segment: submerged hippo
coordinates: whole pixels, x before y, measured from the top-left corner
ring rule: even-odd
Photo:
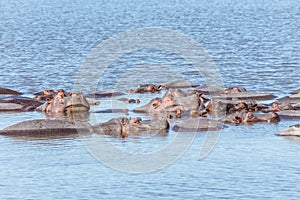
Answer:
[[[0,135],[3,135],[11,137],[20,137],[40,139],[45,139],[65,137],[75,135],[79,133],[84,134],[88,134],[92,133],[93,129],[88,123],[82,122],[77,122],[65,120],[57,120],[39,119],[31,120],[18,123],[10,126],[1,130],[0,131]]]
[[[289,107],[291,107],[296,110],[300,110],[300,94],[298,93],[299,94],[295,94],[281,98],[274,102],[275,103],[282,107],[283,106],[289,105]],[[283,109],[286,110],[292,110],[290,109]]]
[[[296,137],[300,137],[300,124],[296,124],[298,125],[294,125],[287,128],[281,131],[276,134],[278,136],[287,136]]]
[[[171,112],[178,112],[192,110],[198,110],[199,108],[203,108],[205,100],[202,98],[202,94],[198,94],[198,93],[193,94],[186,92],[183,91],[179,89],[169,89],[166,93],[163,98],[156,98],[152,99],[149,103],[143,106],[137,108],[133,110],[134,112],[149,113]]]
[[[256,100],[271,100],[275,98],[276,98],[276,96],[271,94],[266,93],[254,92],[249,92],[246,91],[242,92],[231,92],[227,94],[220,95],[220,96],[214,98],[225,99],[232,99],[247,100],[251,100],[249,99]]]
[[[7,88],[1,88],[0,86],[0,95],[9,96],[7,95],[11,96],[9,95],[16,96],[24,94]]]
[[[262,109],[262,112],[266,113],[269,112],[277,112],[287,110],[295,110],[295,108],[289,103],[285,103],[279,104],[275,102],[273,104],[272,102],[272,107],[264,109]]]
[[[26,97],[18,96],[5,96],[1,97],[0,95],[0,112],[18,112],[31,111],[35,109],[39,106],[43,104],[42,102],[35,99]]]
[[[300,94],[300,89],[299,89],[297,90],[296,90],[290,93],[293,94]]]
[[[118,100],[128,104],[134,103],[139,104],[140,102],[140,100],[138,99],[134,99],[122,98],[118,98],[120,99],[116,99]]]
[[[162,90],[162,86],[161,85],[157,86],[152,84],[139,84],[137,88],[138,89],[129,90],[128,93],[151,93],[160,92]]]
[[[45,101],[49,98],[51,99],[55,97],[58,93],[62,92],[62,93],[66,94],[66,92],[62,89],[58,89],[60,90],[45,90],[41,92],[35,93],[34,95],[36,96],[33,98],[40,100]]]
[[[24,137],[40,139],[41,138],[50,138],[70,136],[78,134],[90,134],[94,133],[114,136],[117,137],[123,137],[132,136],[150,133],[166,134],[169,127],[169,122],[165,119],[159,118],[148,120],[142,120],[139,118],[115,118],[103,123],[97,124],[93,126],[86,122],[77,122],[65,120],[56,120],[42,119],[32,120],[21,122],[0,130],[0,135],[3,135],[13,137]]]
[[[178,123],[173,127],[173,130],[177,132],[198,132],[213,131],[217,131],[222,129],[225,128],[224,124],[220,122],[213,120],[208,119],[204,119],[188,118],[190,119],[185,119],[185,120]]]
[[[282,111],[276,112],[282,119],[297,120],[299,120],[300,118],[300,111],[298,110],[286,110]]]
[[[252,112],[243,111],[239,112],[233,113],[229,115],[220,120],[225,123],[238,125],[239,124],[245,124],[249,123],[250,124],[254,123],[263,122],[276,123],[280,121],[280,118],[278,114],[272,112],[268,113],[258,114]]]
[[[199,86],[191,90],[192,91],[198,92],[201,93],[208,95],[212,95],[217,96],[221,94],[223,91],[224,93],[224,88],[219,86],[209,85],[202,85],[200,86]]]
[[[80,93],[69,93],[69,96],[65,96],[64,92],[60,92],[52,99],[48,98],[44,104],[40,106],[36,109],[37,111],[50,112],[57,112],[61,113],[66,112],[72,112],[89,111],[90,107],[89,103],[88,102],[84,96]]]
[[[116,137],[123,137],[132,136],[150,133],[166,134],[166,130],[170,129],[169,128],[169,124],[168,121],[164,118],[156,118],[149,120],[143,120],[140,118],[126,118],[123,117],[119,118],[115,118],[103,123],[98,124],[93,126],[94,130],[95,133],[115,136]]]
[[[263,106],[262,105],[258,105],[254,100],[230,100],[224,99],[212,98],[206,107],[206,111],[208,112],[213,116],[217,117],[221,117],[225,115],[237,112],[244,111],[242,110],[249,111],[256,111],[260,110]]]
[[[230,88],[228,88],[224,90],[224,91],[220,93],[221,96],[230,94],[235,93],[244,92],[248,91],[244,88],[232,87]]]
[[[161,86],[167,89],[174,88],[188,88],[200,86],[198,85],[193,83],[186,80],[174,80],[176,81],[166,82],[168,83],[164,83],[160,84],[163,85]]]
[[[119,96],[125,95],[125,93],[112,90],[104,90],[102,91],[95,91],[89,94],[85,95],[85,97],[92,98],[111,98]]]

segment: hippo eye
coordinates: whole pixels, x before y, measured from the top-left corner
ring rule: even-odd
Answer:
[[[132,121],[133,123],[138,124],[140,123],[140,119],[138,118],[133,118]]]
[[[158,103],[153,103],[152,106],[156,108],[157,106],[158,108]]]

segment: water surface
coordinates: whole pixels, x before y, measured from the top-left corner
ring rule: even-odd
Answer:
[[[179,31],[199,42],[217,66],[224,85],[244,87],[251,91],[269,92],[281,97],[300,87],[299,77],[300,71],[300,32],[300,9],[298,0],[279,1],[275,0],[223,1],[211,0],[191,1],[95,1],[91,0],[83,1],[38,1],[34,0],[22,1],[1,0],[0,5],[0,86],[17,90],[29,95],[47,88],[53,89],[60,88],[67,90],[73,89],[77,73],[91,50],[104,41],[122,32],[139,28],[158,27]],[[277,124],[259,124],[251,126],[241,126],[224,129],[213,151],[203,160],[198,159],[206,134],[198,134],[190,148],[173,164],[155,172],[137,175],[116,171],[96,160],[87,150],[79,137],[63,139],[45,140],[22,140],[0,137],[0,199],[129,199],[142,198],[187,199],[299,199],[300,189],[298,182],[300,178],[299,163],[300,142],[274,136],[276,132],[299,122],[284,120]],[[104,75],[99,78],[99,85],[93,87],[100,89],[122,88],[130,89],[136,84],[151,80],[155,83],[165,82],[173,79],[184,78],[199,83],[204,82],[201,74],[180,56],[167,52],[150,49],[143,49],[122,56],[109,66]],[[120,139],[109,138],[108,142],[112,142],[119,148],[131,152],[142,153],[153,152],[174,140],[176,132],[170,131],[167,137],[148,137]],[[42,113],[0,113],[0,128],[29,119],[46,118]],[[105,121],[113,116],[107,115],[97,115],[97,121]],[[154,96],[138,97],[147,100]],[[91,140],[97,136],[89,136]]]

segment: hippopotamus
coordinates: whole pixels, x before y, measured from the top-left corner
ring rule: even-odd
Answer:
[[[64,96],[66,95],[61,91],[52,99],[48,98],[44,104],[40,106],[36,109],[37,111],[50,112],[57,112],[61,113],[68,112],[72,112],[89,111],[90,107],[90,106],[88,102],[84,96],[80,93],[69,93],[68,96]]]
[[[287,128],[281,131],[276,134],[277,136],[281,136],[296,137],[300,137],[300,124],[296,124],[298,125],[294,125]]]
[[[176,103],[172,103],[173,105],[174,106],[169,106],[164,104],[163,102],[164,102],[162,98],[157,98],[159,97],[152,99],[149,103],[143,106],[135,108],[133,111],[134,112],[138,113],[142,113],[157,114],[163,112],[175,112],[178,110],[182,110],[184,109],[180,106],[175,104]]]
[[[235,93],[244,92],[248,91],[244,88],[232,87],[230,88],[228,88],[224,90],[224,91],[220,93],[221,96],[230,94]]]
[[[263,122],[276,123],[280,121],[280,118],[278,114],[272,112],[260,114],[254,113],[252,112],[242,111],[240,112],[233,113],[224,117],[224,118],[220,120],[225,123],[238,125],[239,124],[250,124],[254,123]]]
[[[194,118],[189,118],[177,123],[176,123],[174,127],[173,128],[174,131],[179,132],[198,132],[213,131],[217,131],[222,129],[225,127],[223,123],[213,120],[208,119]]]
[[[118,98],[120,99],[116,99],[118,100],[128,104],[132,103],[136,103],[139,104],[140,102],[140,100],[138,99],[134,99],[122,98]]]
[[[94,111],[94,113],[126,113],[127,114],[129,110],[127,109],[104,109],[102,110]]]
[[[169,128],[169,124],[166,118],[154,118],[150,120],[143,120],[140,118],[126,118],[122,117],[120,118],[115,118],[103,123],[98,124],[93,126],[94,130],[95,133],[109,135],[117,137],[122,137],[133,136],[142,134],[153,133],[166,134],[166,132]]]
[[[55,97],[59,92],[63,92],[65,94],[67,93],[62,89],[58,89],[60,90],[45,90],[41,92],[35,93],[34,95],[36,96],[33,98],[40,100],[45,101],[49,98],[51,99]]]
[[[224,88],[219,86],[209,85],[203,85],[199,86],[189,91],[194,91],[200,93],[202,93],[206,95],[214,95],[218,96],[219,95],[223,92],[224,92]]]
[[[94,133],[108,135],[118,137],[123,137],[140,135],[152,133],[151,134],[159,133],[157,134],[166,134],[169,127],[168,121],[164,118],[156,118],[148,120],[143,120],[140,118],[126,118],[122,117],[120,118],[115,118],[103,123],[100,123],[93,126],[86,122],[76,121],[62,120],[42,119],[32,120],[21,122],[0,130],[0,135],[3,135],[13,137],[24,137],[40,139],[41,138],[47,138],[71,136],[78,134],[90,134]]]
[[[176,80],[174,81],[169,82],[165,83],[162,83],[161,86],[167,89],[174,88],[188,88],[200,86],[198,85],[193,83],[186,80]]]
[[[128,93],[151,93],[160,92],[162,90],[162,86],[161,85],[157,86],[152,84],[139,84],[137,88],[138,89],[128,90]]]
[[[179,89],[169,89],[166,93],[163,98],[163,100],[166,105],[171,105],[172,107],[172,103],[174,100],[175,104],[177,104],[183,107],[183,110],[198,110],[199,108],[202,109],[204,108],[204,104],[207,100],[203,95],[202,93],[192,92],[184,92],[183,90]]]
[[[2,96],[4,97],[0,97],[0,112],[16,112],[31,111],[35,109],[39,106],[43,104],[42,102],[35,99],[26,97],[18,96]]]
[[[272,107],[260,110],[265,113],[270,112],[277,112],[287,110],[295,110],[295,108],[289,103],[283,103],[279,105],[278,103],[274,102],[272,103]]]
[[[228,94],[224,94],[214,98],[225,99],[232,99],[247,100],[251,99],[252,100],[271,100],[275,98],[276,98],[276,96],[272,94],[257,92],[251,92],[246,91],[242,92],[229,92]]]
[[[297,94],[292,94],[292,95],[281,98],[274,102],[275,103],[279,105],[280,106],[288,105],[294,109],[299,110],[300,108],[300,93],[295,93]],[[290,109],[283,109],[286,110],[292,110]]]
[[[180,89],[169,89],[166,93],[163,98],[158,98],[158,97],[153,99],[147,104],[143,106],[137,108],[133,110],[134,112],[149,113],[172,112],[178,112],[190,110],[197,110],[204,107],[204,101],[206,101],[202,98],[202,94],[191,94],[187,92],[185,92]]]
[[[104,90],[102,91],[95,91],[89,94],[85,95],[85,97],[94,98],[109,98],[125,95],[125,93],[117,91],[111,90]]]
[[[291,94],[300,94],[300,89],[297,90],[293,91],[292,90]]]
[[[0,86],[0,95],[7,96],[18,96],[24,94],[7,88],[1,88]]]
[[[260,109],[265,106],[259,105],[253,100],[228,100],[224,99],[212,98],[206,107],[206,111],[210,113],[212,116],[217,117],[221,117],[225,115],[233,113],[243,111],[241,110],[252,111],[256,111],[260,110]]]
[[[30,120],[18,123],[10,126],[1,130],[0,131],[0,135],[3,135],[11,137],[23,137],[27,139],[29,138],[36,139],[45,139],[65,137],[71,136],[78,135],[78,133],[83,134],[89,134],[93,132],[93,128],[88,123],[84,122],[77,122],[66,120],[39,119],[34,120]]]
[[[284,111],[275,112],[281,117],[279,118],[286,119],[295,120],[299,120],[300,118],[300,111],[298,110],[282,110]]]
[[[222,96],[234,93],[245,92],[247,91],[246,88],[231,87],[232,88],[224,88],[220,86],[210,85],[203,85],[199,86],[192,90],[202,93],[203,93],[207,95],[219,96],[220,95]]]

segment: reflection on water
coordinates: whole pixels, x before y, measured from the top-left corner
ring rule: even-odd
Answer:
[[[1,0],[0,8],[0,86],[9,88],[31,95],[36,92],[46,89],[62,88],[72,92],[78,70],[90,51],[100,43],[118,33],[144,27],[162,27],[180,31],[198,41],[215,62],[226,86],[244,87],[251,91],[269,92],[281,97],[299,88],[300,60],[300,8],[297,0],[280,1],[276,0],[259,1],[255,0],[237,1],[199,0],[163,2],[157,0],[151,1],[72,1],[43,1],[25,0],[15,1]],[[0,199],[90,199],[102,198],[109,199],[127,199],[156,197],[180,199],[296,199],[300,197],[299,178],[299,158],[300,141],[273,136],[276,132],[296,123],[296,121],[283,120],[277,124],[256,124],[252,126],[229,127],[223,130],[217,144],[211,153],[203,160],[198,160],[199,151],[206,138],[206,134],[199,134],[187,152],[173,164],[159,171],[147,174],[133,175],[119,172],[106,167],[93,158],[87,151],[79,138],[38,141],[15,140],[5,137],[0,137]],[[185,78],[196,83],[204,82],[202,74],[181,57],[172,53],[151,49],[143,49],[120,57],[113,62],[99,79],[98,89],[117,89],[126,90],[134,88],[140,83],[158,83]],[[136,137],[123,139],[107,138],[107,142],[111,142],[121,150],[136,153],[149,153],[163,147],[174,140],[177,134],[171,131],[164,137]],[[24,113],[0,113],[0,129],[28,119],[61,118],[88,120],[95,124],[123,114],[84,113],[83,116],[46,116],[42,113],[34,112]],[[107,100],[100,100],[100,104],[91,110],[101,110],[121,105],[121,103],[112,104]],[[154,96],[148,95],[135,95],[143,103],[149,101]],[[126,105],[130,116],[138,116],[131,112],[135,105]],[[94,135],[84,137],[93,141]],[[149,118],[142,114],[143,119]]]

